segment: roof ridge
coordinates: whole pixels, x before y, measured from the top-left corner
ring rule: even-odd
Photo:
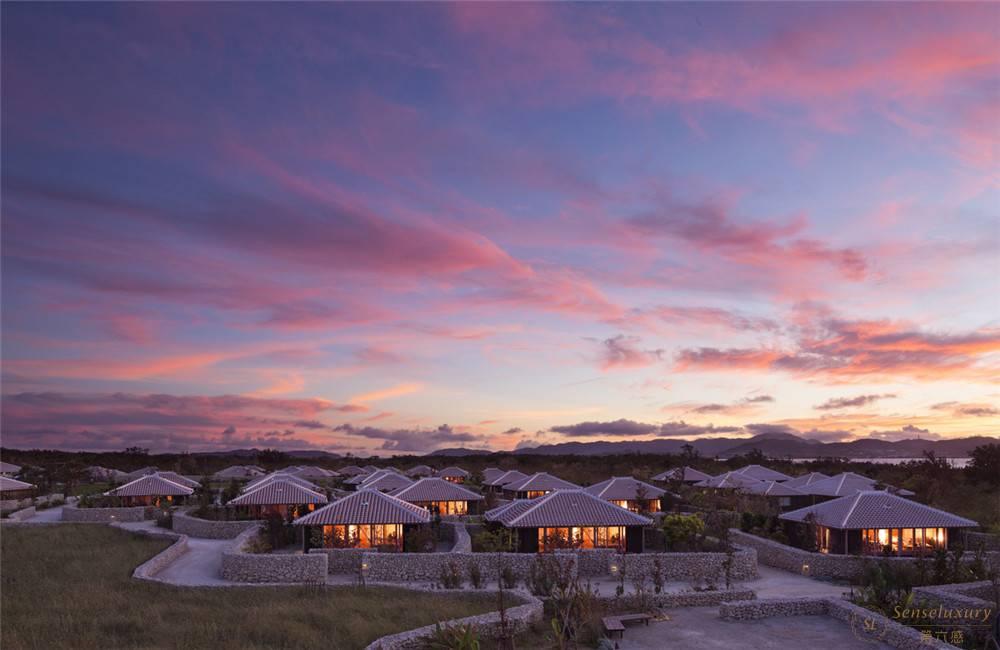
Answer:
[[[841,521],[841,528],[844,528],[846,526],[850,516],[856,508],[864,492],[858,491],[854,496],[854,500],[846,514],[844,516]]]

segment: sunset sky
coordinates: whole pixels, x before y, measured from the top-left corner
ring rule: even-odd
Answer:
[[[783,430],[826,441],[1000,435],[1000,4],[887,5],[475,4],[4,4],[2,8],[2,444],[17,448],[215,450],[255,446],[389,454],[458,446],[503,449],[550,442],[728,435]]]

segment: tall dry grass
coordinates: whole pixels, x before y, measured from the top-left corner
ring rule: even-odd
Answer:
[[[31,527],[4,526],[0,540],[0,640],[3,650],[36,649],[182,648],[187,649],[321,648],[331,650],[362,648],[377,637],[457,617],[474,615],[495,609],[495,596],[472,592],[460,595],[422,594],[400,589],[343,587],[235,588],[186,588],[147,583],[131,579],[132,569],[167,546],[167,542],[144,538],[102,525],[59,525]]]

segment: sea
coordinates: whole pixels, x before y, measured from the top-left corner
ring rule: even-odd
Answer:
[[[857,462],[861,463],[865,462],[879,464],[899,464],[914,461],[921,461],[925,459],[921,457],[919,458],[910,457],[912,458],[850,458],[850,462]],[[959,468],[963,468],[967,466],[972,459],[966,457],[964,458],[951,458],[945,459],[954,467]],[[808,462],[822,460],[822,458],[794,458],[791,462]]]

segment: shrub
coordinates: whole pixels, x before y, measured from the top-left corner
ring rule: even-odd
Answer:
[[[682,550],[692,547],[696,539],[705,530],[705,524],[700,517],[693,515],[671,514],[663,518],[662,526],[668,550],[673,551]]]
[[[512,568],[508,566],[504,566],[500,572],[500,577],[503,587],[507,589],[514,589],[517,585],[517,578],[516,574]]]
[[[427,641],[425,647],[431,650],[480,650],[480,643],[478,630],[472,625],[465,625],[443,626],[437,622],[433,635]]]
[[[155,523],[157,527],[168,529],[172,529],[173,519],[173,513],[168,509],[158,509],[155,514]]]
[[[436,545],[436,537],[433,529],[429,526],[419,526],[407,533],[404,539],[404,550],[411,552],[434,552]]]
[[[469,565],[469,574],[470,584],[476,589],[481,589],[483,586],[483,581],[481,571],[477,563],[474,562]]]
[[[442,567],[439,582],[441,588],[448,589],[458,589],[462,587],[463,581],[462,576],[457,563],[451,560],[445,567]]]
[[[653,568],[651,577],[655,593],[660,594],[664,585],[663,567],[662,562],[658,556],[653,561]]]
[[[249,540],[244,547],[244,552],[252,554],[261,554],[270,552],[274,549],[265,535],[256,535]]]

